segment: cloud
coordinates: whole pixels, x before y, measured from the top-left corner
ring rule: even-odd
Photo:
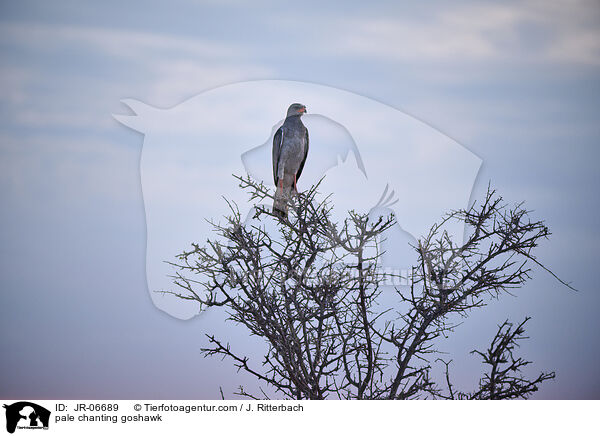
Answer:
[[[114,29],[107,27],[90,27],[18,22],[0,25],[0,37],[11,51],[0,64],[1,92],[3,104],[11,107],[7,112],[15,125],[33,128],[80,128],[104,130],[115,128],[109,114],[123,97],[140,96],[157,106],[172,106],[204,90],[237,81],[271,76],[271,70],[248,59],[243,44],[232,44],[199,38],[189,38],[157,33]],[[12,52],[29,53],[26,57],[10,56]],[[67,55],[68,63],[61,62]]]
[[[110,141],[87,138],[83,147],[81,140],[48,134],[18,135],[2,134],[0,138],[0,184],[3,200],[11,198],[23,205],[40,202],[47,202],[55,206],[61,202],[83,204],[106,201],[119,206],[135,201],[139,192],[125,189],[137,181],[136,171],[138,159],[138,151],[132,147],[128,148]]]
[[[349,56],[358,56],[395,61],[426,61],[455,63],[478,61],[504,61],[514,59],[543,62],[575,62],[588,65],[600,66],[600,30],[598,13],[600,9],[596,3],[583,0],[550,5],[546,2],[532,1],[515,4],[471,4],[460,7],[430,9],[431,13],[418,19],[413,15],[404,15],[339,18],[332,23],[334,37],[324,41],[320,48],[328,53]]]
[[[243,63],[237,64],[216,64],[183,59],[165,63],[156,64],[155,76],[146,99],[153,102],[163,102],[163,107],[165,104],[174,105],[203,91],[226,84],[254,79],[261,79],[273,76],[273,70],[263,66]]]
[[[242,54],[242,48],[237,45],[205,40],[197,38],[187,38],[153,32],[146,32],[117,29],[106,27],[67,26],[60,25],[22,22],[20,23],[3,23],[0,27],[0,35],[4,41],[16,41],[23,45],[47,51],[58,50],[63,50],[65,46],[78,45],[113,56],[147,61],[150,54],[153,59],[158,55],[167,55],[176,56],[184,54],[191,57],[227,57],[231,55]]]
[[[26,85],[31,79],[33,72],[25,68],[10,66],[7,66],[0,68],[0,82],[3,86],[0,86],[0,100],[4,101],[10,104],[20,104],[26,99],[25,90]]]

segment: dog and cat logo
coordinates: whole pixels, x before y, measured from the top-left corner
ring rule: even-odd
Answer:
[[[21,401],[12,404],[3,406],[6,410],[6,430],[10,433],[14,433],[16,429],[48,429],[51,412],[43,407],[31,402]]]

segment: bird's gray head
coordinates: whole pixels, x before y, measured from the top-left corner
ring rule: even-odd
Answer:
[[[293,103],[288,108],[286,117],[295,116],[300,116],[307,112],[306,106],[302,104],[298,103]]]

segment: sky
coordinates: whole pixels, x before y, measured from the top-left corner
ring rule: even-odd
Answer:
[[[171,316],[153,305],[146,279],[147,233],[140,165],[145,136],[119,123],[112,114],[132,114],[122,100],[131,98],[160,109],[172,109],[198,95],[222,86],[257,80],[299,81],[339,89],[387,105],[455,141],[483,161],[470,198],[481,198],[489,181],[509,203],[524,202],[535,218],[545,220],[553,235],[538,248],[539,259],[580,291],[571,292],[542,270],[534,270],[533,279],[513,296],[507,296],[472,314],[446,346],[456,358],[457,386],[474,389],[481,366],[468,351],[485,345],[499,323],[508,318],[516,322],[529,315],[528,337],[521,350],[535,371],[555,369],[557,376],[533,396],[540,399],[600,399],[600,365],[597,268],[599,198],[598,141],[600,134],[600,6],[596,1],[447,2],[346,2],[342,5],[308,1],[291,3],[226,1],[128,2],[3,2],[0,6],[0,294],[1,356],[0,396],[9,399],[142,398],[218,399],[220,384],[228,393],[241,383],[252,386],[251,381],[218,360],[204,359],[199,352],[207,327],[215,324],[216,315],[208,314],[186,321]],[[254,343],[238,335],[245,348]],[[280,118],[265,127],[267,134]]]

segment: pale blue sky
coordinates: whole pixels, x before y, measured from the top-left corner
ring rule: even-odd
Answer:
[[[495,325],[507,318],[517,321],[530,314],[529,339],[521,350],[537,369],[557,370],[557,379],[543,387],[536,398],[600,398],[600,366],[597,267],[599,197],[598,142],[600,135],[600,7],[596,1],[551,2],[428,2],[426,6],[393,2],[346,3],[336,6],[313,2],[229,2],[177,1],[149,6],[144,2],[3,2],[0,6],[0,268],[1,346],[0,395],[5,398],[217,398],[219,384],[237,386],[235,373],[217,360],[204,360],[199,353],[204,320],[179,321],[154,308],[145,285],[145,219],[138,166],[143,136],[117,123],[110,114],[128,112],[118,101],[132,97],[159,107],[171,107],[207,89],[240,81],[262,79],[301,80],[348,90],[405,111],[458,141],[484,160],[473,198],[480,197],[489,179],[509,202],[525,200],[535,217],[545,219],[554,235],[539,250],[540,259],[582,291],[575,295],[540,270],[516,298],[507,297],[476,313],[457,333],[447,349],[465,356],[456,378],[466,389],[473,384],[478,361],[466,353],[493,335]]]

